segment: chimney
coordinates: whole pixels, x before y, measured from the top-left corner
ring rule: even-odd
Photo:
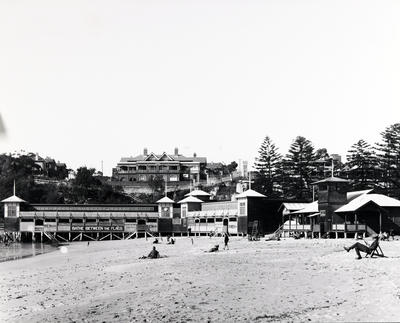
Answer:
[[[144,148],[143,153],[146,157],[148,154],[148,152],[147,148]]]
[[[178,155],[178,149],[177,146],[174,150],[174,155]]]
[[[193,157],[196,158],[197,156],[197,154],[195,153],[193,153]]]

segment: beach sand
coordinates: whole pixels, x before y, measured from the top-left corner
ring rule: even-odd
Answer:
[[[176,245],[166,245],[165,238],[157,247],[161,254],[169,257],[158,259],[137,259],[143,255],[147,255],[152,247],[152,240],[139,239],[124,241],[111,241],[71,243],[68,247],[68,253],[54,252],[24,259],[0,263],[0,321],[5,322],[177,322],[197,321],[226,322],[316,321],[400,321],[400,241],[381,242],[382,249],[389,258],[365,258],[356,261],[354,250],[348,253],[343,250],[343,245],[350,245],[355,240],[316,240],[248,241],[244,238],[231,238],[230,250],[211,253],[203,252],[218,242],[223,247],[223,238],[194,238],[194,245],[187,237],[177,238]]]

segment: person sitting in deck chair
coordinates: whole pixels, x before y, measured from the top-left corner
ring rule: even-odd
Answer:
[[[219,251],[219,245],[215,245],[215,246],[211,248],[208,252],[215,252]]]
[[[355,259],[362,259],[360,252],[361,251],[369,255],[370,254],[374,251],[376,250],[376,249],[379,245],[379,235],[376,235],[371,245],[370,246],[357,242],[356,243],[349,247],[344,247],[344,249],[348,252],[352,249],[354,249],[358,257]]]
[[[168,242],[167,244],[170,245],[170,244],[174,244],[175,243],[175,239],[171,238]]]

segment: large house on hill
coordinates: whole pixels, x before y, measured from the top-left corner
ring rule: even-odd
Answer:
[[[205,157],[198,157],[195,152],[193,156],[189,157],[179,154],[178,148],[175,148],[173,155],[165,153],[159,154],[149,153],[146,147],[142,154],[135,157],[123,157],[113,170],[113,179],[124,184],[147,183],[153,178],[160,176],[167,182],[194,182],[199,183],[201,179],[205,179],[205,168],[207,161]]]

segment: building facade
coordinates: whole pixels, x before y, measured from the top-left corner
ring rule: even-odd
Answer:
[[[397,234],[400,234],[400,201],[381,194],[374,194],[372,189],[352,192],[348,192],[348,180],[332,176],[332,177],[313,183],[318,189],[318,200],[311,203],[303,204],[301,209],[291,209],[286,205],[281,206],[283,222],[282,229],[284,235],[289,235],[295,233],[302,233],[307,237],[352,237],[360,235],[372,235],[391,231]]]
[[[130,183],[133,185],[136,183],[147,183],[153,179],[162,177],[165,181],[174,183],[179,182],[194,182],[199,183],[201,179],[205,179],[205,173],[204,171],[207,161],[205,157],[199,157],[194,153],[192,157],[189,157],[179,154],[178,148],[175,148],[173,155],[165,153],[158,155],[151,153],[145,148],[142,154],[135,157],[123,157],[113,170],[113,179],[122,183]]]

